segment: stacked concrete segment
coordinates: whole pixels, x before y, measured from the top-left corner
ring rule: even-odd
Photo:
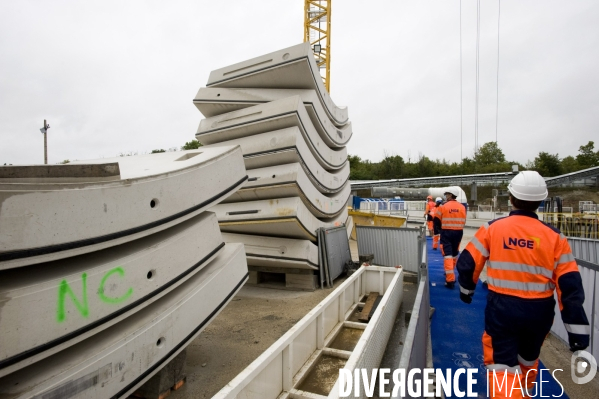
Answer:
[[[222,231],[234,234],[226,235],[226,240],[243,242],[254,251],[248,258],[251,280],[258,280],[256,272],[285,272],[287,283],[290,276],[299,269],[318,270],[317,229],[344,224],[347,220],[347,203],[350,193],[346,145],[353,134],[346,107],[336,106],[325,89],[308,42],[295,46],[216,70],[211,73],[206,87],[198,91],[194,103],[206,118],[200,122],[196,136],[201,143],[210,147],[235,144],[241,146],[249,179],[235,194],[211,209],[216,213]],[[307,274],[305,289],[314,289],[314,272]],[[272,251],[275,240],[285,240],[278,246],[285,249]],[[306,242],[312,242],[312,250],[305,251]],[[287,256],[290,247],[295,256]],[[292,280],[297,283],[298,279],[295,275]]]
[[[248,278],[244,246],[224,243],[215,214],[206,210],[235,192],[247,179],[241,149],[234,146],[209,149],[87,161],[80,164],[0,168],[0,379],[0,396],[8,398],[33,397],[62,397],[67,394],[85,397],[127,397],[179,353],[218,313]]]

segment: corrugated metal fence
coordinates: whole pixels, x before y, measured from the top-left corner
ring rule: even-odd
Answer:
[[[591,326],[591,334],[590,347],[586,350],[599,360],[599,241],[595,240],[569,237],[568,240],[572,249],[573,254],[578,264],[581,275],[585,296],[585,300],[584,307]],[[568,334],[564,327],[558,304],[556,304],[554,325],[552,327],[552,332],[568,343]]]
[[[599,265],[599,240],[592,239],[576,238],[568,237],[568,241],[572,249],[572,253],[576,258]]]
[[[358,251],[360,255],[374,254],[374,264],[384,266],[394,267],[400,265],[407,271],[418,273],[421,260],[421,250],[424,234],[423,228],[399,228],[356,225]]]

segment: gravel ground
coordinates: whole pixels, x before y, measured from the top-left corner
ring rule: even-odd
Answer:
[[[171,393],[170,398],[183,399],[210,398],[236,376],[328,295],[334,290],[324,289],[313,292],[299,292],[257,287],[244,286],[227,306],[187,348],[187,382],[180,390]],[[340,278],[336,283],[335,288],[343,282]]]

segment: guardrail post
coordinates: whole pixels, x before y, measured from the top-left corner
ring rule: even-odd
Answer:
[[[292,352],[291,345],[289,345],[282,351],[282,362],[283,366],[282,385],[283,390],[288,392],[292,389],[293,385],[293,380],[292,382],[293,377],[292,372],[293,357]]]
[[[317,334],[316,338],[317,342],[316,343],[317,349],[322,349],[324,346],[324,311],[317,316],[316,321],[316,334]]]
[[[338,321],[342,323],[343,322],[345,321],[345,313],[344,309],[345,299],[345,291],[344,291],[339,295],[338,300],[339,301],[338,308]]]

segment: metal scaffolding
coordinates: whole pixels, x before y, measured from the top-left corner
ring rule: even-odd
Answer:
[[[304,42],[310,42],[317,64],[320,69],[324,84],[330,94],[330,67],[331,55],[330,50],[331,28],[331,6],[332,0],[305,0],[304,9]]]

